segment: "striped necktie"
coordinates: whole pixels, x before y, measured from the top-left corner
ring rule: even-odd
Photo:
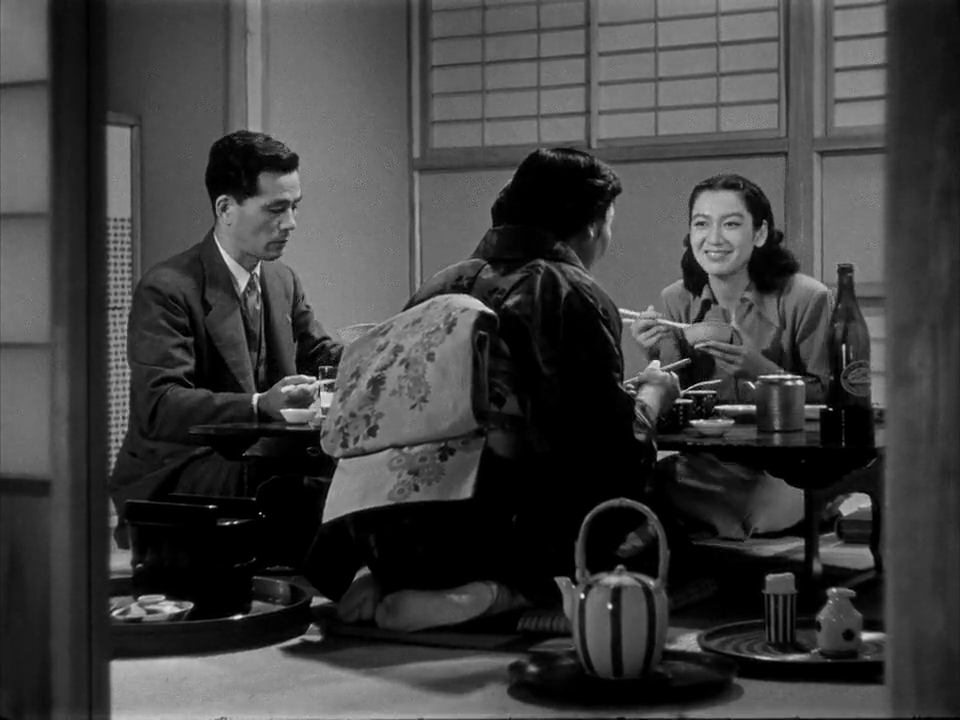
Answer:
[[[259,276],[255,273],[251,273],[247,283],[241,296],[241,303],[248,346],[251,354],[255,356],[259,352],[261,319],[261,296],[259,282]]]

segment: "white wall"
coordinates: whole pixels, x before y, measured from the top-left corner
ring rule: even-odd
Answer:
[[[142,121],[141,260],[143,270],[199,241],[212,224],[213,218],[203,179],[209,147],[225,132],[227,91],[227,0],[107,0],[107,110],[138,115]]]
[[[349,323],[385,317],[397,311],[409,296],[409,173],[407,8],[405,0],[263,0],[263,130],[276,135],[301,155],[304,196],[298,232],[284,259],[299,271],[311,302],[328,331]],[[142,120],[142,266],[143,270],[197,242],[213,221],[202,177],[210,144],[229,130],[228,119],[229,0],[107,0],[109,110],[139,115]]]
[[[300,156],[304,199],[298,219],[299,229],[284,258],[298,271],[317,316],[329,331],[350,323],[382,319],[398,311],[409,296],[409,156],[407,8],[405,0],[266,0],[265,7],[264,129],[288,143]]]

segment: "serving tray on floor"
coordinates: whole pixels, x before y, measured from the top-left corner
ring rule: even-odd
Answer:
[[[737,672],[737,664],[718,655],[669,649],[664,651],[660,666],[647,677],[640,679],[607,680],[588,675],[580,664],[573,648],[531,652],[527,658],[511,663],[508,668],[511,690],[530,693],[539,697],[590,704],[626,704],[643,705],[690,701],[719,693],[731,683]]]
[[[817,649],[815,619],[810,616],[797,620],[797,645],[789,649],[780,649],[766,642],[763,620],[731,623],[700,632],[696,640],[702,649],[735,660],[741,669],[741,674],[755,677],[776,676],[795,676],[804,678],[882,680],[885,655],[886,637],[879,624],[865,620],[861,652],[855,657],[835,658],[823,656]]]
[[[253,597],[250,612],[222,618],[190,620],[188,615],[184,620],[165,622],[131,624],[114,620],[110,623],[113,658],[146,657],[211,653],[253,648],[278,643],[304,634],[311,623],[311,597],[307,591],[295,584],[278,578],[253,577]],[[131,577],[115,577],[110,579],[111,607],[133,601]]]

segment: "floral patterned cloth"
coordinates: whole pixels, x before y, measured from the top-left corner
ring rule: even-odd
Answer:
[[[519,417],[519,408],[504,370],[503,349],[496,339],[497,317],[482,302],[464,294],[443,295],[403,312],[381,324],[346,349],[339,368],[337,388],[320,441],[325,453],[339,460],[324,510],[324,522],[358,511],[395,503],[464,499],[473,495],[480,457],[490,431],[508,427],[508,416]],[[498,359],[492,364],[500,370],[491,374],[491,353]]]
[[[358,455],[343,459],[338,464],[324,508],[324,522],[362,510],[407,502],[464,500],[472,496],[475,487],[480,458],[486,438],[480,433],[455,439],[407,447],[391,448],[368,455]]]

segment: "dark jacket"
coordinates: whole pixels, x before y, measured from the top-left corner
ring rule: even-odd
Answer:
[[[525,407],[530,442],[534,451],[523,474],[526,494],[534,505],[525,511],[530,535],[547,534],[572,561],[572,537],[586,513],[601,501],[620,496],[641,497],[657,454],[650,434],[636,431],[634,400],[623,388],[622,326],[617,307],[566,244],[533,228],[501,226],[488,231],[471,258],[447,268],[424,283],[408,304],[408,308],[439,294],[460,292],[472,295],[489,306],[500,319],[500,335],[508,347],[516,375],[516,389]]]
[[[651,435],[635,432],[634,400],[622,387],[621,323],[616,307],[567,245],[528,227],[497,227],[487,233],[471,258],[446,268],[421,285],[405,309],[442,294],[466,293],[482,301],[499,316],[499,335],[509,350],[515,389],[526,419],[530,453],[521,459],[505,460],[486,455],[480,466],[476,496],[466,501],[400,505],[343,518],[323,525],[308,559],[306,576],[322,594],[337,600],[351,583],[359,566],[368,565],[386,593],[403,587],[448,588],[476,580],[496,580],[516,589],[535,602],[551,602],[556,592],[552,576],[573,573],[574,542],[585,515],[602,501],[619,496],[642,497],[656,455]],[[613,550],[640,521],[634,510],[623,522],[603,523],[595,543],[588,543],[588,562],[600,569],[612,569]]]
[[[243,327],[239,301],[230,272],[210,231],[200,243],[150,269],[137,285],[129,318],[128,357],[131,372],[129,425],[110,480],[111,494],[121,515],[126,499],[150,499],[166,491],[185,466],[213,452],[208,448],[198,447],[188,432],[194,424],[256,421],[251,398],[257,388]],[[328,335],[316,319],[294,271],[281,262],[263,262],[261,276],[266,357],[266,389],[287,375],[301,373],[314,375],[319,364],[338,364],[343,346]]]

